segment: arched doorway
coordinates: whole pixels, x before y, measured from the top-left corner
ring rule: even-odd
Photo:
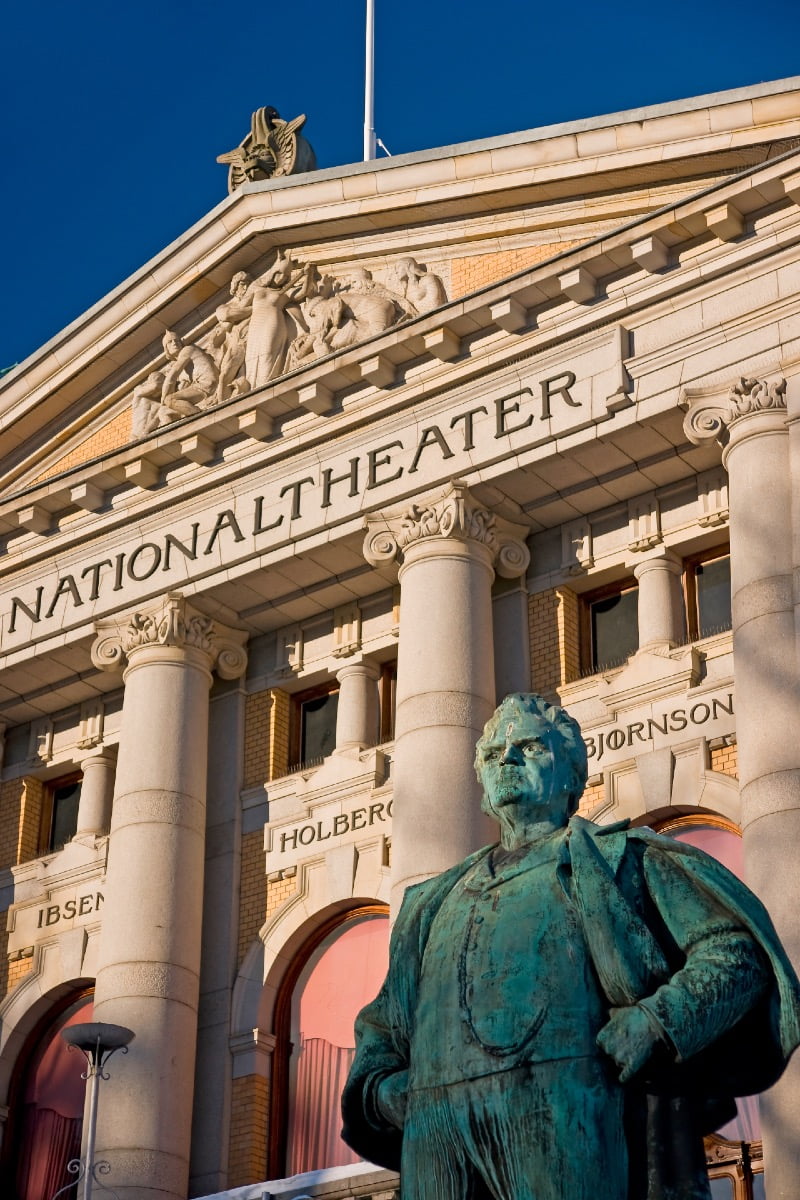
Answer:
[[[290,1175],[360,1161],[341,1140],[340,1093],[354,1053],[354,1020],[359,1010],[378,993],[388,967],[389,923],[386,906],[371,905],[337,916],[318,929],[299,952],[281,990],[276,1009],[277,1044],[273,1079],[276,1102],[272,1111],[270,1135],[270,1175]]]
[[[12,1085],[9,1143],[5,1174],[13,1189],[14,1200],[50,1200],[57,1191],[76,1178],[67,1171],[67,1164],[80,1155],[86,1081],[81,1077],[86,1065],[82,1055],[70,1050],[60,1035],[68,1026],[92,1020],[93,993],[83,992],[47,1016],[34,1031],[20,1058],[20,1068]]]

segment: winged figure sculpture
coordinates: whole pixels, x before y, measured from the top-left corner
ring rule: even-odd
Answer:
[[[265,106],[252,113],[250,132],[237,148],[218,156],[216,161],[229,166],[228,189],[230,194],[245,183],[310,171],[317,167],[313,148],[300,132],[306,120],[304,113],[290,121],[284,121],[274,107]]]

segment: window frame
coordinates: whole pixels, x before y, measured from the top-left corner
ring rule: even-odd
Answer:
[[[638,594],[639,584],[635,576],[630,575],[580,595],[579,628],[579,656],[581,676],[584,677],[598,674],[605,670],[615,670],[625,664],[619,663],[612,667],[595,663],[594,642],[592,627],[592,605],[615,595],[620,595],[635,590]]]
[[[394,741],[395,731],[396,701],[397,668],[398,660],[394,658],[381,664],[381,673],[379,683],[379,728],[378,732],[379,744]]]
[[[340,689],[338,681],[333,679],[300,692],[294,693],[290,696],[291,701],[289,735],[288,773],[292,773],[312,764],[311,759],[307,762],[301,758],[302,744],[302,709],[304,704],[322,697],[339,693]]]
[[[77,831],[77,812],[76,816],[76,829],[67,841],[60,846],[53,846],[55,806],[55,792],[59,789],[83,782],[83,773],[77,770],[43,782],[42,803],[39,832],[39,856],[57,853],[67,845]]]
[[[700,552],[685,557],[683,561],[683,587],[688,641],[693,643],[701,640],[700,627],[699,601],[696,577],[697,567],[725,558],[730,559],[730,542],[725,542]],[[709,633],[708,637],[717,636]]]

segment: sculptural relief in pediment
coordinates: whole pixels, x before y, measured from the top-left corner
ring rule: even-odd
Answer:
[[[133,438],[139,438],[171,423],[257,389],[286,373],[328,354],[353,346],[402,322],[445,304],[448,298],[442,279],[412,257],[402,257],[389,265],[381,282],[365,267],[355,267],[336,275],[325,273],[316,264],[300,262],[289,250],[280,250],[267,270],[253,279],[246,271],[237,271],[230,280],[229,298],[216,309],[212,328],[192,343],[168,329],[162,341],[166,363],[158,366],[134,388],[131,400]]]

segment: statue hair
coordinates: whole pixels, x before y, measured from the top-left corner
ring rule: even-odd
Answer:
[[[578,722],[559,706],[550,703],[540,695],[532,693],[513,693],[505,697],[486,724],[476,747],[475,768],[480,781],[479,758],[480,748],[485,741],[495,736],[499,726],[513,719],[520,720],[527,716],[539,717],[550,725],[560,740],[563,753],[567,758],[571,767],[571,777],[568,795],[568,815],[572,816],[576,811],[585,787],[588,773],[587,751]]]

